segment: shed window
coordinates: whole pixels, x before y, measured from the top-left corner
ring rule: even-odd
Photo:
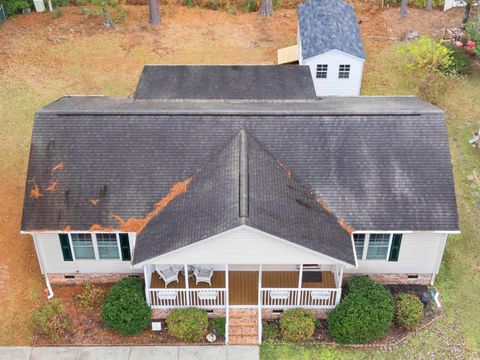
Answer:
[[[388,252],[391,234],[370,234],[369,239],[367,253],[367,257],[366,255],[367,260],[374,260],[378,259],[382,260],[386,260]]]
[[[319,64],[318,66],[317,64],[316,74],[316,78],[327,78],[328,66],[327,64]]]
[[[119,252],[118,247],[117,234],[113,233],[97,233],[96,236],[98,249],[99,259],[119,259]]]
[[[349,64],[339,65],[339,78],[342,79],[347,79],[349,78],[350,70],[350,66]]]
[[[74,251],[75,259],[95,259],[95,254],[91,234],[82,234],[73,233],[71,236],[72,246]]]
[[[365,244],[365,234],[355,234],[353,235],[354,239],[355,248],[357,259],[361,260],[363,257],[364,248]]]

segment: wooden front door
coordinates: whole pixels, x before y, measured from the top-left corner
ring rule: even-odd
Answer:
[[[230,271],[229,274],[229,301],[230,305],[258,305],[258,278],[259,274],[258,271]]]

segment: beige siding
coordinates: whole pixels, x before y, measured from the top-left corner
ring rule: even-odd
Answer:
[[[333,50],[326,53],[310,58],[301,60],[301,65],[309,65],[311,72],[317,96],[356,96],[360,95],[363,69],[363,60],[336,50]],[[351,65],[349,79],[338,79],[339,65],[341,64]],[[316,69],[319,64],[324,64],[328,65],[327,79],[316,79]]]
[[[345,270],[345,272],[376,273],[432,273],[436,272],[436,268],[437,258],[442,256],[445,236],[445,234],[441,234],[429,232],[413,232],[415,233],[404,234],[402,240],[400,249],[399,258],[397,262],[382,260],[358,260],[358,269],[353,269]]]
[[[130,261],[112,260],[87,260],[65,261],[64,262],[58,235],[57,233],[39,233],[35,235],[37,240],[36,242],[39,248],[37,252],[43,256],[45,267],[47,273],[127,273],[139,273],[143,271],[142,269],[132,269]],[[134,234],[129,234],[130,242],[130,246],[133,255],[134,241]]]

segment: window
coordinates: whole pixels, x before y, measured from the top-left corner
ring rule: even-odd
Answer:
[[[350,65],[339,65],[339,78],[342,79],[347,79],[349,78],[350,70]]]
[[[386,260],[390,241],[390,234],[370,234],[369,239],[367,252],[366,256],[367,260],[377,259]]]
[[[75,259],[95,259],[95,254],[91,234],[71,234],[71,238]]]
[[[318,66],[317,64],[316,77],[317,78],[327,78],[328,66],[327,64],[319,64]]]
[[[353,235],[354,239],[355,248],[357,259],[358,259],[362,260],[363,256],[365,241],[365,234],[355,234]]]
[[[96,236],[98,250],[98,254],[100,259],[119,259],[119,255],[117,238],[117,234],[107,233],[97,233]]]

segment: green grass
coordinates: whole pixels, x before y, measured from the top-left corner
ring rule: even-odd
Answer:
[[[400,346],[390,350],[371,350],[324,346],[296,346],[288,344],[280,345],[265,344],[261,348],[261,359],[419,359],[474,359],[480,357],[480,249],[478,245],[480,230],[480,217],[475,205],[480,199],[480,189],[467,179],[474,169],[480,169],[480,151],[472,147],[467,141],[480,127],[480,70],[477,66],[471,75],[463,79],[449,79],[448,91],[438,104],[446,113],[461,230],[462,234],[449,237],[441,269],[435,284],[440,292],[445,315],[431,326],[408,340]],[[399,61],[394,50],[396,45],[391,45],[380,52],[369,54],[364,76],[363,95],[395,95],[418,94],[414,83],[409,82],[398,65]]]

